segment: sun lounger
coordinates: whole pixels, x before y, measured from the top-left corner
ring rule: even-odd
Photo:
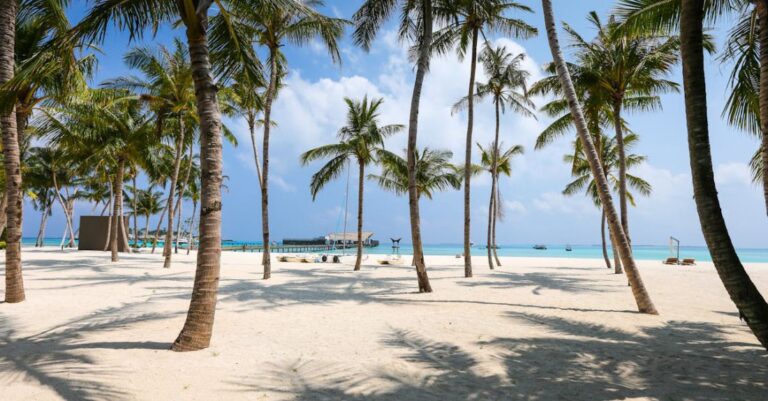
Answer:
[[[403,264],[403,261],[401,257],[390,257],[385,259],[380,259],[376,262],[381,265],[399,265]]]
[[[674,257],[670,257],[663,261],[664,264],[671,265],[676,265],[680,263],[678,258]]]
[[[311,263],[312,261],[311,259],[304,256],[279,256],[277,261],[283,262],[304,263]]]
[[[680,263],[685,266],[691,266],[696,264],[695,261],[695,259],[689,258],[681,260],[683,261]]]

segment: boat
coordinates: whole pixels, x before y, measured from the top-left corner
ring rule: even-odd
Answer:
[[[572,251],[572,248],[570,244],[569,244],[567,245],[566,246],[565,251],[570,252]]]
[[[547,246],[542,244],[537,244],[533,246],[533,249],[540,250],[547,250]]]

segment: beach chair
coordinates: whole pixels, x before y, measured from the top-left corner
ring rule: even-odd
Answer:
[[[679,259],[675,257],[670,257],[663,261],[664,264],[671,265],[675,265],[679,264]]]
[[[682,260],[681,264],[685,266],[692,266],[696,264],[695,261],[695,259],[691,258],[687,258]]]

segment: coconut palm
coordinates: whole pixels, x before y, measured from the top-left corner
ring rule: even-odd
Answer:
[[[601,165],[604,152],[602,146],[606,143],[601,139],[606,131],[615,123],[611,102],[605,99],[605,92],[595,87],[595,82],[589,69],[577,63],[568,63],[574,87],[581,102],[587,127],[595,145]],[[556,98],[542,106],[540,110],[554,120],[540,133],[536,140],[535,149],[540,150],[547,146],[562,136],[572,131],[575,126],[575,122],[558,76],[554,63],[548,63],[544,69],[549,75],[534,83],[528,94],[542,96],[552,95]],[[648,103],[640,99],[624,96],[624,109],[633,108],[639,104]],[[623,272],[618,252],[614,251],[615,272],[618,274]],[[628,127],[626,122],[622,116],[623,131],[627,131]],[[612,246],[615,251],[614,236],[610,235]]]
[[[220,93],[222,112],[227,115],[244,118],[248,126],[251,140],[258,182],[260,187],[262,186],[262,179],[261,168],[258,155],[258,151],[256,135],[256,128],[264,122],[258,117],[264,110],[264,82],[255,82],[244,75],[237,78],[233,84],[222,89]]]
[[[565,156],[564,161],[571,166],[571,175],[575,178],[563,189],[563,195],[572,196],[583,190],[601,212],[601,237],[603,254],[607,267],[611,268],[610,260],[608,256],[605,229],[605,218],[597,191],[597,185],[591,174],[588,162],[585,157],[583,148],[578,140],[573,142],[574,152]],[[604,170],[614,193],[618,192],[620,186],[617,174],[619,162],[618,151],[615,138],[611,138],[604,134],[600,140],[601,145],[597,147],[601,150],[600,158]],[[627,174],[628,186],[644,196],[650,195],[652,189],[651,184],[639,177],[628,172]],[[628,171],[646,161],[645,156],[630,153],[626,155],[626,164]],[[629,132],[624,139],[625,150],[629,151],[638,141],[638,135]],[[630,205],[635,206],[635,198],[632,192],[628,190],[627,197]],[[617,269],[615,273],[621,273],[621,269]]]
[[[608,182],[593,141],[588,129],[585,118],[559,45],[552,8],[551,0],[542,0],[542,5],[549,44],[560,81],[577,129],[578,137],[581,142],[593,176],[597,184],[597,190],[606,213],[607,222],[615,234],[619,254],[627,274],[638,309],[641,313],[658,314],[644,285],[631,253],[629,243],[613,204]]]
[[[138,92],[142,100],[148,103],[157,120],[157,126],[161,131],[165,126],[165,120],[174,119],[171,137],[174,144],[174,162],[170,180],[170,188],[166,208],[168,218],[163,252],[165,269],[170,267],[172,255],[171,248],[173,229],[176,213],[175,203],[181,165],[187,143],[191,147],[190,135],[187,134],[188,129],[197,119],[195,112],[195,96],[192,72],[188,51],[180,39],[175,38],[172,51],[163,46],[155,48],[147,47],[134,48],[125,54],[124,61],[131,68],[141,71],[143,77],[130,76],[117,78],[104,83],[104,87],[126,89]]]
[[[703,36],[704,0],[682,0],[680,15],[680,31],[689,150],[695,200],[704,236],[717,271],[728,293],[754,334],[764,347],[768,348],[768,305],[746,272],[734,248],[721,211],[713,170],[708,131]]]
[[[436,20],[446,26],[436,32],[434,48],[443,52],[455,44],[460,60],[469,52],[470,58],[470,71],[469,84],[466,101],[467,117],[467,128],[465,154],[464,203],[464,243],[465,277],[472,277],[470,240],[471,232],[471,214],[470,191],[473,138],[475,82],[479,37],[491,33],[497,33],[517,38],[527,38],[537,34],[537,29],[520,19],[509,18],[507,14],[511,12],[533,12],[530,8],[514,1],[502,0],[452,0],[450,1],[439,1],[435,11]]]
[[[229,11],[235,6],[243,7],[248,4],[268,2],[289,7],[301,7],[292,0],[193,0],[182,2],[166,0],[97,0],[88,13],[74,29],[74,39],[89,42],[104,40],[108,28],[114,24],[130,31],[131,38],[141,38],[148,29],[166,23],[179,23],[184,25],[192,68],[200,130],[201,145],[200,158],[207,161],[202,165],[201,208],[201,227],[199,251],[197,255],[197,267],[190,306],[185,324],[172,347],[176,351],[188,351],[209,347],[213,324],[220,269],[221,239],[221,203],[222,159],[221,118],[216,97],[217,86],[214,81],[213,73],[226,76],[236,69],[242,69],[255,78],[261,74],[258,61],[243,24],[235,19]],[[209,10],[215,2],[216,15],[209,16]]]
[[[417,184],[416,152],[418,131],[418,116],[422,89],[432,53],[434,21],[433,4],[432,0],[366,0],[353,17],[355,28],[353,40],[365,50],[369,50],[377,34],[395,9],[400,9],[398,33],[399,39],[413,43],[411,51],[417,61],[409,114],[407,151],[408,171],[408,196],[411,234],[419,292],[432,292],[424,261],[420,222],[419,195]]]
[[[415,155],[416,163],[416,179],[419,199],[423,196],[431,200],[435,192],[452,188],[457,190],[461,188],[462,175],[460,169],[450,162],[453,153],[446,150],[434,150],[426,147]],[[369,174],[368,178],[375,181],[382,188],[399,195],[408,194],[408,174],[407,159],[383,149],[378,151],[378,160],[382,167],[381,174]]]
[[[762,168],[762,174],[753,169],[753,174],[763,186],[766,211],[768,213],[768,176],[765,172],[768,167],[768,125],[761,122],[768,119],[768,87],[768,49],[768,34],[768,30],[761,30],[760,26],[768,26],[768,5],[765,1],[743,0],[713,0],[704,2],[703,15],[708,24],[714,26],[724,19],[731,17],[734,22],[725,41],[724,50],[720,57],[724,63],[731,64],[732,71],[729,78],[730,92],[723,111],[723,115],[731,125],[756,135],[762,141],[757,151],[762,162],[758,165],[752,164],[752,168]],[[651,32],[655,34],[678,33],[681,13],[681,0],[621,0],[615,12],[623,18],[622,26],[631,34]],[[713,52],[709,38],[705,33],[704,40],[705,51]]]
[[[83,160],[92,171],[94,165],[101,165],[108,169],[113,180],[112,185],[113,198],[112,205],[112,220],[109,237],[113,263],[118,260],[118,230],[123,231],[123,238],[127,240],[122,214],[124,177],[127,167],[153,152],[158,139],[154,134],[154,125],[148,115],[142,113],[140,103],[135,100],[124,100],[125,94],[122,90],[93,90],[88,98],[80,102],[70,104],[56,113],[47,113],[43,116],[40,129],[49,137],[52,143],[67,150],[71,158]]]
[[[487,43],[479,58],[485,73],[488,78],[488,82],[478,84],[476,96],[478,100],[490,97],[494,105],[495,113],[495,132],[494,143],[498,144],[500,140],[500,116],[509,108],[521,115],[535,118],[535,115],[531,109],[535,106],[528,96],[526,82],[530,75],[527,71],[521,68],[521,64],[525,57],[524,53],[513,57],[503,46],[495,48]],[[454,106],[454,111],[468,106],[469,98],[465,97]],[[497,187],[498,174],[491,171],[492,183],[492,188]],[[500,154],[498,148],[490,154],[495,155]],[[500,265],[499,257],[495,255],[496,264]],[[493,248],[494,256],[497,248]],[[497,165],[494,161],[491,165]]]
[[[309,44],[313,40],[318,39],[327,50],[334,62],[341,62],[338,44],[347,21],[342,19],[326,17],[313,9],[324,5],[321,0],[302,0],[303,8],[294,7],[289,8],[273,2],[262,1],[249,4],[238,12],[253,32],[255,42],[266,48],[268,55],[269,74],[263,107],[263,131],[262,166],[260,174],[263,242],[263,278],[268,280],[271,276],[270,241],[269,228],[269,156],[272,104],[278,94],[278,87],[287,70],[287,60],[282,49],[287,44],[302,46]],[[255,83],[261,82],[258,78],[251,81]]]
[[[676,31],[680,34],[689,148],[695,200],[704,236],[717,271],[730,297],[762,345],[768,348],[768,305],[749,277],[736,253],[721,212],[713,171],[706,114],[706,89],[703,52],[707,49],[707,37],[703,31],[703,21],[714,23],[747,1],[659,0],[621,0],[618,11],[625,18],[624,25],[631,31],[646,31],[664,32]],[[759,98],[768,99],[768,86],[760,85]],[[764,120],[755,120],[760,127],[764,144],[766,140]],[[761,77],[768,75],[768,62],[760,63]],[[745,25],[753,23],[755,14],[745,14],[738,25],[744,26],[744,18],[752,20]],[[764,108],[768,109],[768,102],[759,102],[760,112],[756,113],[758,118]],[[768,160],[765,146],[761,146],[761,156]],[[747,36],[754,30],[744,29],[739,32]],[[742,103],[750,103],[749,98],[743,98]],[[768,26],[764,20],[756,25]],[[768,79],[759,79],[764,83],[768,84]],[[764,52],[768,46],[759,46]],[[761,163],[764,170],[768,163]],[[761,41],[768,38],[760,35]],[[763,180],[767,176],[763,169]],[[739,68],[738,62],[734,68]]]
[[[495,255],[497,246],[495,237],[497,220],[503,219],[503,204],[498,184],[498,180],[500,173],[510,177],[512,173],[512,161],[514,157],[524,153],[524,148],[520,145],[514,145],[502,151],[503,143],[494,141],[486,147],[476,143],[481,154],[481,162],[479,167],[490,174],[492,178],[492,184],[489,203],[487,237],[488,259],[490,268],[494,270],[494,261],[491,254],[494,254],[497,265],[501,266],[498,256]]]
[[[45,234],[48,217],[52,215],[52,210],[56,197],[54,192],[53,177],[53,167],[50,162],[50,158],[46,157],[49,149],[36,147],[29,150],[29,154],[25,159],[25,185],[26,191],[30,196],[34,209],[41,212],[41,220],[38,233],[34,247],[42,247],[44,243]]]
[[[404,126],[395,124],[380,126],[379,121],[380,113],[379,109],[384,99],[372,99],[370,102],[366,95],[360,102],[349,98],[344,99],[348,108],[346,125],[340,129],[337,135],[339,143],[321,146],[310,150],[301,155],[301,164],[306,165],[314,160],[329,158],[331,159],[313,175],[310,186],[310,191],[314,200],[321,189],[327,184],[339,176],[351,161],[356,161],[358,165],[358,194],[357,239],[357,255],[354,270],[358,271],[361,267],[363,246],[362,238],[363,222],[363,208],[365,173],[365,167],[377,161],[376,155],[384,146],[384,139],[402,130]]]
[[[613,125],[619,154],[619,201],[622,226],[629,240],[627,200],[626,157],[624,147],[624,131],[622,121],[622,114],[628,102],[631,109],[644,110],[660,108],[659,94],[677,91],[678,85],[666,78],[678,60],[679,40],[676,36],[661,39],[657,36],[639,35],[635,36],[621,35],[619,22],[612,17],[604,24],[595,12],[590,12],[588,20],[598,32],[593,41],[586,41],[570,27],[566,27],[576,52],[576,63],[582,66],[582,74],[586,75],[585,79],[592,81],[592,91],[601,93],[603,98],[612,106]]]
[[[148,234],[150,217],[162,212],[162,201],[163,192],[154,190],[155,186],[151,184],[147,189],[139,189],[134,195],[136,198],[136,208],[135,212],[145,218],[145,223],[142,243],[144,247],[148,242]]]

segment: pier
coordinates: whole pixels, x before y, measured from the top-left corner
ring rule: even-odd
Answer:
[[[270,252],[280,253],[323,252],[328,252],[336,250],[357,248],[355,244],[343,245],[339,244],[335,245],[314,245],[310,244],[304,245],[288,245],[276,244],[274,245],[270,245]],[[223,245],[221,250],[226,251],[257,252],[263,252],[265,246],[261,245],[244,245]]]

